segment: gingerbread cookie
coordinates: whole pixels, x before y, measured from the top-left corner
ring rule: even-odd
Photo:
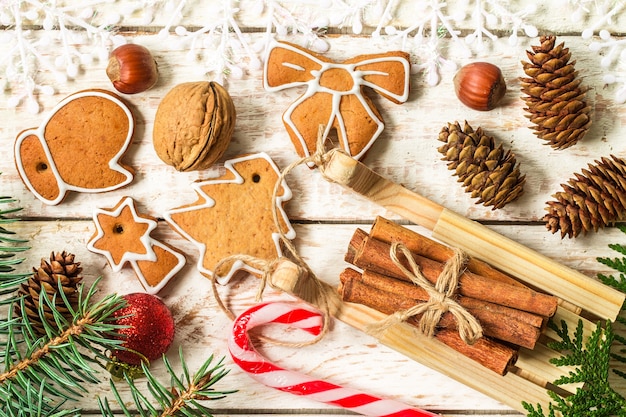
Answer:
[[[236,271],[243,269],[253,273],[260,273],[255,269],[239,261],[222,264],[224,268],[214,272],[215,266],[225,258],[234,255],[246,255],[270,261],[281,256],[280,234],[281,230],[288,239],[294,239],[295,233],[283,208],[284,203],[291,198],[291,191],[283,181],[280,185],[276,199],[272,199],[274,189],[281,174],[269,156],[263,152],[229,160],[225,162],[226,173],[217,178],[194,183],[193,187],[199,198],[195,203],[172,209],[164,215],[165,220],[184,237],[194,243],[200,251],[198,270],[209,278],[216,272],[219,282],[223,283],[229,280]],[[281,229],[277,229],[272,213],[276,212]]]
[[[297,151],[300,156],[308,156],[316,151],[319,126],[325,126],[324,136],[326,140],[331,129],[336,129],[340,147],[356,159],[361,159],[385,127],[382,117],[370,98],[365,95],[364,90],[368,87],[395,103],[399,104],[407,101],[409,93],[410,62],[408,53],[398,51],[358,56],[339,63],[332,62],[328,58],[292,44],[282,42],[272,44],[265,62],[264,75],[264,86],[267,91],[277,91],[298,86],[307,86],[306,91],[283,113],[283,122]]]
[[[46,204],[55,205],[60,203],[70,191],[95,193],[113,190],[128,185],[133,179],[133,169],[119,162],[131,143],[134,129],[134,121],[130,109],[116,94],[101,90],[85,90],[69,96],[56,105],[38,128],[27,129],[19,134],[15,142],[14,151],[16,166],[20,176],[27,187],[36,197]]]
[[[123,197],[115,207],[107,209],[96,209],[93,216],[96,227],[96,231],[88,243],[87,247],[90,251],[104,255],[107,259],[114,272],[119,272],[126,263],[130,264],[145,290],[151,294],[156,294],[182,269],[186,261],[184,256],[165,244],[152,238],[150,234],[157,226],[157,221],[153,217],[138,213],[133,199],[129,197]]]

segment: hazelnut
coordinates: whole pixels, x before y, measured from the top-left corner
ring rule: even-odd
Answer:
[[[156,84],[158,77],[158,68],[157,64],[149,50],[143,46],[134,44],[125,44],[114,49],[111,54],[106,71],[107,75],[113,84],[114,88],[122,93],[129,94],[139,93],[147,90]]]
[[[475,110],[486,111],[491,110],[496,107],[503,97],[506,91],[506,84],[500,69],[495,65],[485,62],[477,62],[463,66],[457,73],[454,78],[454,82],[455,92],[460,101],[469,107]]]
[[[232,99],[228,93],[220,84],[213,82],[190,82],[177,85],[164,96],[156,111],[153,133],[153,146],[159,158],[179,171],[203,170],[209,167],[221,157],[229,145],[234,129],[236,117],[236,112]]]

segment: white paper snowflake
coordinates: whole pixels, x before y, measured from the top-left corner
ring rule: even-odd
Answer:
[[[605,1],[601,2],[595,1],[592,8],[590,4],[577,4],[580,19],[586,18],[590,21],[589,26],[586,27],[581,34],[582,38],[590,41],[589,48],[593,51],[597,52],[600,60],[600,65],[605,72],[603,79],[606,84],[616,84],[615,99],[616,103],[626,103],[626,63],[626,40],[613,37],[609,31],[603,28],[614,24],[614,20],[622,13],[626,12],[626,1]]]
[[[198,67],[199,75],[208,76],[223,85],[226,77],[241,78],[244,74],[244,70],[241,60],[234,58],[240,56],[247,56],[251,68],[260,68],[260,64],[258,59],[241,30],[235,16],[239,10],[236,6],[239,1],[233,0],[222,0],[216,6],[205,5],[214,9],[205,11],[207,16],[212,16],[211,21],[198,29],[190,30],[181,23],[185,13],[186,0],[166,1],[163,9],[170,18],[158,35],[163,38],[174,36],[178,36],[180,48],[187,50],[187,59],[202,63]],[[210,53],[203,53],[203,51],[210,51]]]
[[[108,48],[116,43],[123,42],[123,38],[114,36],[109,29],[120,20],[120,16],[114,13],[106,16],[98,16],[99,24],[93,24],[98,4],[111,3],[112,0],[95,0],[65,4],[53,1],[26,1],[12,0],[0,2],[0,22],[6,29],[2,31],[2,42],[8,50],[0,60],[2,88],[7,98],[6,106],[15,107],[24,104],[28,112],[35,113],[40,112],[40,105],[37,99],[39,93],[49,95],[54,94],[55,90],[53,84],[62,83],[77,77],[82,66],[91,63],[94,59],[103,60],[108,59]],[[38,75],[41,70],[52,73],[53,82],[43,82]],[[41,26],[43,30],[30,30],[33,25]]]
[[[449,36],[454,44],[459,47],[461,57],[469,57],[484,50],[486,41],[498,39],[492,27],[506,27],[509,34],[509,43],[516,45],[520,33],[530,37],[536,37],[538,33],[536,28],[525,19],[537,11],[534,5],[522,5],[518,11],[510,11],[508,1],[494,0],[467,0],[455,5],[455,10],[448,10],[449,6],[445,0],[422,0],[413,2],[413,9],[407,12],[417,19],[407,27],[400,29],[393,21],[392,11],[400,0],[389,0],[378,25],[373,32],[373,36],[389,35],[393,38],[401,39],[401,48],[414,54],[421,63],[413,67],[424,72],[428,85],[437,85],[441,77],[440,70],[451,71],[457,67],[455,62],[445,57],[443,50],[444,44],[440,41],[442,37]],[[468,14],[473,29],[467,36],[461,37],[461,31],[455,28],[457,23],[468,20]]]

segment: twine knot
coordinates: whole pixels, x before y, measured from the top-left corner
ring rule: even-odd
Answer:
[[[423,334],[430,337],[434,335],[437,326],[443,314],[449,312],[455,317],[460,337],[466,344],[474,344],[482,335],[482,328],[477,319],[461,306],[454,298],[460,277],[467,259],[462,251],[456,249],[453,257],[445,263],[444,268],[434,285],[424,277],[421,271],[409,249],[401,243],[395,241],[391,246],[390,255],[393,262],[412,282],[425,290],[429,297],[428,301],[416,305],[408,309],[399,311],[391,315],[370,329],[374,333],[382,332],[394,324],[405,321],[414,316],[421,315],[418,327]],[[404,257],[409,268],[400,259],[400,255]]]

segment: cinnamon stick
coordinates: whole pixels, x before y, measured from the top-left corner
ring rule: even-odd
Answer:
[[[428,295],[425,290],[417,285],[369,270],[363,270],[359,277],[360,281],[367,285],[395,294],[401,295],[419,301],[424,302],[428,300]],[[544,317],[539,315],[473,298],[464,296],[462,297],[457,297],[456,301],[464,308],[488,312],[505,316],[533,327],[540,328],[544,325]]]
[[[466,271],[459,278],[459,294],[536,314],[541,316],[550,317],[556,312],[557,304],[557,298],[523,287],[518,287],[494,280]],[[399,279],[408,280],[408,278],[392,260],[389,253],[391,245],[368,236],[364,239],[363,243],[356,253],[353,264],[362,269],[366,269]],[[411,254],[420,268],[420,272],[432,283],[436,282],[443,269],[443,264],[418,255]],[[404,266],[409,267],[405,259]]]
[[[394,242],[401,242],[412,252],[416,254],[439,262],[444,263],[452,257],[454,253],[453,249],[445,245],[382,217],[378,216],[373,224],[369,234],[371,237],[390,244]],[[486,262],[470,257],[466,265],[467,269],[471,272],[482,276],[516,286],[526,287],[525,285],[512,277],[494,268]],[[363,239],[362,235],[361,238],[350,242],[358,248]]]
[[[360,248],[368,234],[364,229],[357,228],[354,233],[349,243],[347,252],[344,257],[344,260],[349,263],[353,264],[354,258],[359,247]]]
[[[367,271],[361,274],[351,269],[346,269],[340,276],[340,281],[350,281],[349,284],[343,283],[353,291],[342,294],[344,301],[360,303],[387,314],[410,308],[422,302],[428,301],[428,295],[417,286]],[[483,329],[484,334],[493,338],[531,349],[533,349],[540,336],[540,329],[519,319],[514,315],[509,315],[497,308],[490,308],[490,303],[465,297],[461,297],[456,301],[479,321]],[[443,314],[438,324],[439,328],[456,329],[456,318],[449,312]],[[419,322],[420,316],[416,315],[409,320],[415,324]],[[413,298],[414,294],[419,298]],[[354,298],[356,294],[359,298]]]
[[[441,329],[435,333],[435,338],[460,353],[476,361],[487,368],[501,375],[505,375],[510,365],[514,364],[517,358],[517,353],[514,349],[492,340],[484,337],[477,340],[473,345],[469,345],[463,341],[455,330]],[[409,308],[415,303],[412,299],[408,301],[398,298],[395,303],[390,302],[389,298],[385,292],[370,287],[353,285],[354,281],[348,277],[352,274],[359,274],[356,270],[348,269],[342,274],[343,278],[338,289],[344,300],[349,302],[357,302],[386,314],[392,314],[397,310]],[[415,318],[411,318],[406,322],[415,326],[417,322]],[[360,300],[358,301],[348,301],[349,300]]]

